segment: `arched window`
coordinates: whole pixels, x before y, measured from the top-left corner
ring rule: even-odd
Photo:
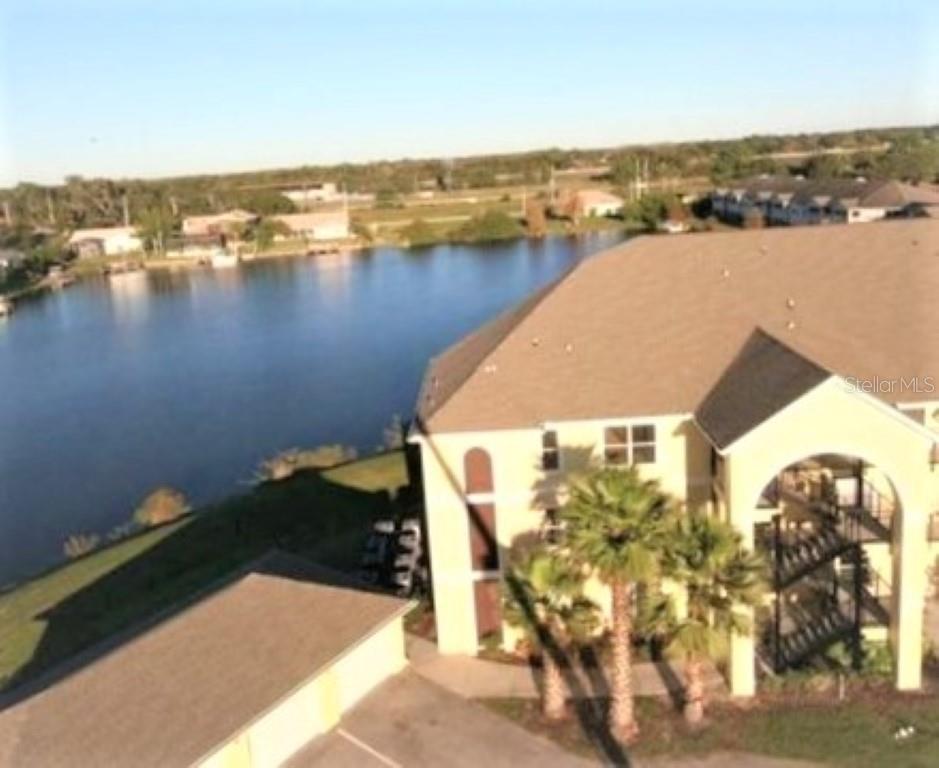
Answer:
[[[493,480],[491,458],[486,450],[479,448],[473,448],[465,454],[464,463],[465,486],[467,495],[472,494],[491,493],[493,489]]]

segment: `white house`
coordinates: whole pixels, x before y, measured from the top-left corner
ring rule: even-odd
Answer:
[[[274,217],[276,221],[282,223],[289,231],[291,236],[320,241],[347,239],[350,235],[349,224],[349,217],[347,211],[329,211],[325,212],[319,212],[279,215]]]
[[[602,190],[594,189],[587,189],[577,192],[577,206],[582,215],[589,217],[603,217],[617,215],[622,211],[624,204],[623,199]]]
[[[257,220],[258,215],[241,209],[234,209],[217,214],[184,217],[182,224],[182,232],[185,237],[197,237],[230,234],[238,228]]]
[[[137,236],[135,227],[123,226],[121,227],[112,227],[80,229],[74,231],[68,241],[68,245],[81,253],[85,253],[96,246],[103,254],[108,256],[121,255],[141,251],[143,247],[142,240]]]
[[[310,185],[300,189],[286,190],[281,193],[298,207],[303,207],[314,203],[335,202],[341,198],[341,194],[338,189],[337,184],[333,182],[324,182]]]

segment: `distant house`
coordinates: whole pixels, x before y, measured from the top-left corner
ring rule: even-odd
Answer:
[[[562,190],[551,204],[551,212],[554,217],[573,219],[583,216],[588,217],[604,217],[617,215],[622,212],[624,201],[616,196],[599,189],[584,189],[576,191]]]
[[[68,241],[68,245],[80,258],[100,254],[108,256],[122,255],[143,250],[143,244],[133,226],[78,229],[73,232]]]
[[[182,232],[185,237],[199,237],[224,235],[228,236],[234,234],[241,228],[257,220],[258,215],[241,209],[233,209],[222,213],[216,214],[184,217],[182,224]]]
[[[278,215],[273,218],[284,225],[293,237],[300,237],[310,240],[341,240],[350,237],[348,212],[344,211],[331,211]]]
[[[253,565],[227,586],[124,640],[118,647],[94,649],[79,670],[61,669],[43,690],[0,711],[0,766],[133,766],[143,768],[182,766],[262,768],[281,765],[312,739],[336,726],[341,716],[379,684],[406,666],[402,617],[412,604],[399,598],[363,590],[345,576],[291,555],[276,552]]]
[[[338,189],[337,184],[333,182],[323,182],[306,186],[300,189],[285,190],[281,193],[298,207],[304,207],[312,204],[334,202],[341,198],[341,193]]]
[[[599,189],[587,189],[578,191],[575,196],[577,207],[581,215],[588,217],[604,217],[618,215],[622,211],[624,204],[624,199]]]
[[[892,217],[918,214],[923,208],[939,206],[939,188],[925,184],[915,185],[892,180],[870,180],[865,178],[810,180],[803,177],[784,177],[762,176],[733,186],[714,190],[711,195],[712,208],[716,216],[725,220],[739,222],[752,215],[761,214],[770,225],[804,225],[845,222],[850,223],[864,223]]]
[[[5,248],[0,250],[0,270],[5,270],[14,269],[20,266],[25,261],[26,256],[23,252],[16,249],[11,249]]]

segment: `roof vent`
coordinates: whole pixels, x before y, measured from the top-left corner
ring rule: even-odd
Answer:
[[[532,346],[535,347],[539,346],[540,342],[540,338],[536,336],[532,338],[531,343]]]
[[[786,326],[788,330],[793,330],[797,327],[795,321],[791,320],[787,323],[787,326]]]
[[[565,352],[570,353],[572,353],[574,349],[574,345],[571,343],[567,343],[565,346]]]
[[[788,297],[786,301],[786,305],[789,310],[794,309],[796,305],[796,302],[794,298],[790,297]]]
[[[490,374],[497,372],[497,367],[495,363],[491,363],[484,366],[484,373]]]
[[[724,279],[729,278],[730,274],[731,274],[729,269],[725,267],[722,271],[721,275]]]

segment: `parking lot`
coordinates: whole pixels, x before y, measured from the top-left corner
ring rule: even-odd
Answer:
[[[456,768],[473,766],[517,768],[522,765],[537,765],[541,768],[556,766],[586,766],[594,764],[578,758],[474,703],[442,689],[407,669],[375,690],[344,718],[336,729],[312,742],[289,761],[290,768],[307,768],[326,766],[333,768],[371,767],[404,768],[447,765]]]

